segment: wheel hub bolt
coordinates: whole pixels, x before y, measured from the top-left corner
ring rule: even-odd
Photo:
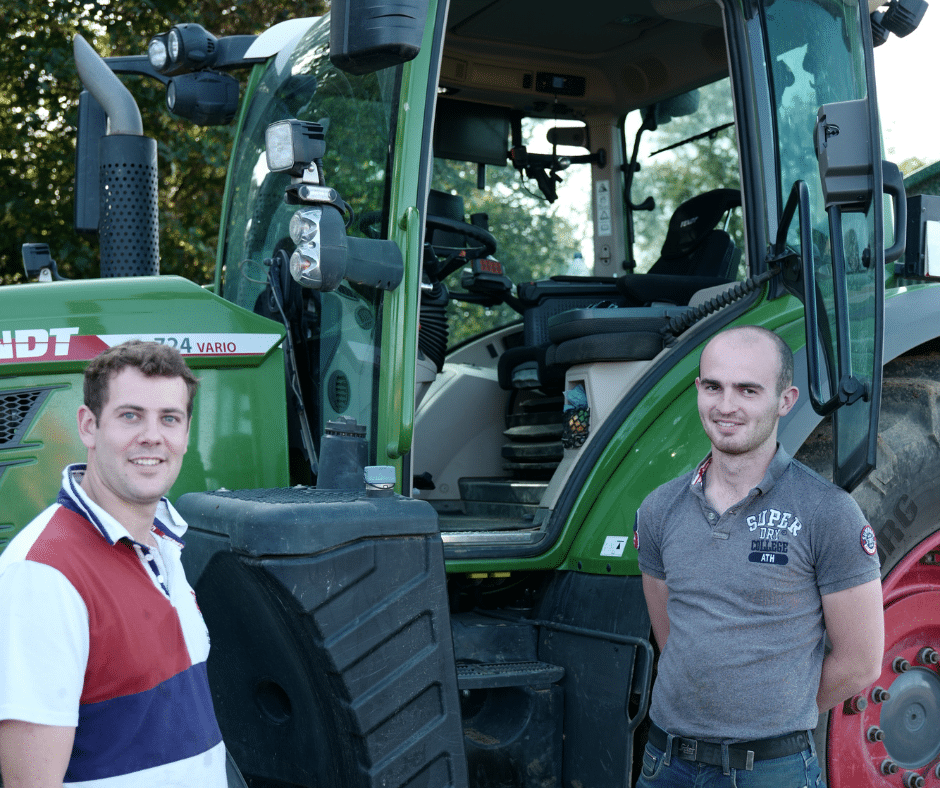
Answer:
[[[866,698],[860,694],[844,701],[843,714],[855,714],[863,712],[867,708],[868,702]]]
[[[906,788],[924,788],[925,782],[924,778],[919,774],[915,772],[907,772],[904,777],[903,784]]]
[[[883,741],[884,737],[884,733],[879,727],[875,726],[868,727],[867,734],[866,733],[867,739],[871,742],[878,742]]]
[[[918,653],[916,659],[921,664],[927,666],[936,666],[940,661],[940,656],[937,651],[929,647],[923,647]]]
[[[879,686],[873,689],[871,693],[871,698],[874,703],[882,703],[890,699],[890,693],[886,690]]]
[[[894,761],[890,759],[885,759],[881,765],[881,772],[885,775],[892,775],[897,773],[899,769],[898,765]]]
[[[911,662],[900,656],[895,658],[892,664],[892,668],[894,672],[900,674],[908,671],[911,667]]]

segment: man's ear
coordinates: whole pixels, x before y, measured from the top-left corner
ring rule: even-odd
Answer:
[[[789,413],[799,398],[799,391],[797,387],[791,385],[781,392],[780,399],[780,403],[779,416],[782,417]]]
[[[83,404],[78,410],[77,417],[78,432],[83,444],[89,449],[94,448],[97,428],[97,419],[89,407]]]

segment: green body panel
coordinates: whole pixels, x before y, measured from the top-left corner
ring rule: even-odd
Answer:
[[[405,64],[402,70],[400,106],[396,131],[389,203],[390,224],[388,237],[397,243],[403,254],[405,273],[402,285],[384,296],[381,343],[382,366],[379,377],[377,436],[377,453],[386,455],[385,463],[395,465],[399,492],[402,487],[402,456],[410,449],[414,423],[414,388],[418,319],[418,309],[422,264],[422,222],[417,207],[419,184],[419,163],[425,155],[425,121],[428,74],[437,64],[432,59],[434,48],[430,43],[433,35],[436,3],[431,2],[421,51],[415,59]]]
[[[55,501],[62,470],[66,464],[85,461],[85,450],[77,435],[76,414],[82,402],[82,371],[89,357],[126,336],[159,339],[181,347],[200,381],[191,428],[189,448],[179,477],[169,496],[172,501],[185,492],[205,489],[285,486],[288,482],[282,352],[279,346],[283,333],[279,325],[242,309],[185,280],[173,277],[95,280],[16,286],[0,289],[0,314],[17,316],[0,320],[0,354],[12,352],[31,351],[28,343],[14,343],[18,332],[73,328],[67,348],[58,340],[49,342],[47,356],[34,359],[4,358],[0,368],[0,400],[8,410],[3,415],[8,428],[0,438],[0,498],[5,502],[0,517],[0,547],[40,511]],[[248,343],[245,355],[231,353],[238,343]],[[22,418],[11,416],[13,405],[19,405]],[[59,345],[63,358],[56,360],[55,347]]]

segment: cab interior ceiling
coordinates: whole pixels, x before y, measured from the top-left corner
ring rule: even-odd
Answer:
[[[592,115],[619,115],[716,80],[727,73],[727,58],[721,8],[715,0],[581,0],[574,6],[565,0],[451,0],[440,85],[454,98],[502,105],[530,116],[583,118]],[[537,80],[538,73],[574,76],[574,91],[555,93]],[[583,79],[582,95],[575,95]]]

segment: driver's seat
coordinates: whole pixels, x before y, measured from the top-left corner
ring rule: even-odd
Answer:
[[[676,209],[670,219],[660,257],[645,274],[625,274],[616,281],[618,289],[631,305],[641,306],[659,302],[685,306],[695,292],[733,281],[736,277],[741,257],[741,253],[725,230],[719,228],[718,224],[724,215],[741,206],[741,194],[739,189],[721,188],[702,193],[687,200]]]

